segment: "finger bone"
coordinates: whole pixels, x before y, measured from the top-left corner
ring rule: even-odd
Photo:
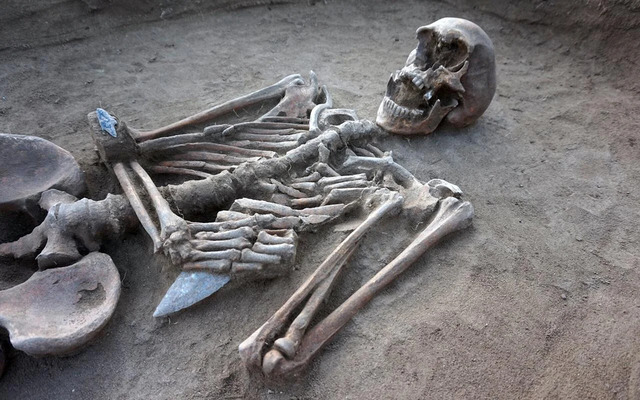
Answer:
[[[285,217],[277,218],[268,224],[261,225],[263,226],[278,229],[291,229],[296,228],[300,226],[302,222],[300,217],[295,216],[289,216]]]
[[[383,157],[385,156],[384,152],[374,145],[370,143],[369,142],[366,146],[366,148],[370,151],[375,154],[376,157]]]
[[[329,194],[325,198],[321,205],[324,205],[339,202],[345,204],[357,200],[370,193],[378,189],[374,187],[364,187],[362,188],[340,188],[331,190]]]
[[[217,232],[199,232],[195,234],[196,239],[209,240],[217,240],[232,239],[242,237],[249,239],[256,237],[255,232],[252,228],[248,227],[241,227],[234,229],[225,231]]]
[[[242,254],[240,250],[232,249],[226,249],[228,250],[214,251],[203,251],[195,250],[190,253],[191,260],[196,261],[206,260],[210,259],[215,260],[223,259],[235,261],[240,259]]]
[[[204,223],[190,222],[189,225],[191,231],[196,232],[216,232],[244,227],[252,227],[258,225],[258,223],[255,216],[251,216],[251,217],[236,221],[216,222],[208,223]],[[277,219],[275,216],[271,215],[273,220]]]
[[[281,264],[281,259],[280,255],[259,253],[255,252],[250,249],[243,249],[240,260],[243,262],[257,263],[268,264]]]
[[[317,196],[300,199],[292,199],[290,202],[291,206],[296,207],[308,207],[317,206],[321,204],[323,200],[323,196],[321,195],[317,195]]]
[[[290,185],[290,186],[295,189],[302,190],[309,192],[315,192],[318,185],[314,182],[295,182]]]
[[[193,270],[210,270],[221,273],[228,273],[231,269],[231,261],[226,259],[218,259],[216,260],[209,260],[194,262],[183,264],[182,269],[186,271]]]
[[[328,221],[332,219],[333,217],[329,215],[307,215],[309,216],[304,216],[300,217],[300,219],[303,225],[303,228],[307,228],[310,226],[321,224]]]
[[[325,163],[315,163],[314,167],[319,173],[325,176],[336,177],[341,175],[336,172],[336,171],[327,164]]]
[[[322,176],[319,172],[315,171],[314,172],[308,175],[301,177],[300,177],[293,179],[293,182],[297,183],[306,182],[317,182]]]
[[[217,213],[216,217],[216,221],[218,222],[235,221],[243,219],[250,217],[250,215],[241,212],[233,211],[222,210]]]
[[[368,178],[364,172],[359,174],[349,175],[342,175],[331,177],[324,177],[318,181],[318,185],[323,187],[327,185],[332,184],[349,181],[360,180],[365,180]]]
[[[297,211],[287,206],[283,205],[260,200],[256,200],[247,198],[244,198],[235,200],[230,209],[233,211],[245,211],[247,210],[258,213],[266,213],[281,216],[293,216],[297,215]]]
[[[316,215],[323,215],[336,216],[341,214],[345,207],[345,204],[332,204],[330,205],[326,205],[298,210],[299,215],[303,216]]]
[[[351,146],[351,147],[357,156],[358,155],[368,157],[376,157],[376,155],[372,152],[366,149],[355,146]]]
[[[239,250],[253,246],[251,242],[245,238],[232,238],[234,239],[216,240],[192,240],[191,242],[197,250],[206,251],[216,250],[233,249],[237,249]]]
[[[292,187],[286,185],[277,180],[272,178],[271,182],[277,186],[278,190],[292,197],[299,198],[304,198],[308,197],[306,194]]]
[[[259,271],[263,270],[263,264],[259,263],[251,262],[239,262],[237,261],[232,263],[231,268],[232,273],[252,272]]]
[[[256,242],[252,247],[253,251],[258,253],[271,254],[283,256],[290,256],[295,254],[295,246],[292,244],[283,243],[279,244],[265,244],[260,242]]]
[[[257,237],[257,241],[266,244],[295,244],[295,239],[291,236],[284,236],[274,235],[270,234],[265,231],[260,231]]]
[[[330,192],[331,190],[343,188],[362,188],[370,186],[373,184],[371,181],[363,180],[358,180],[354,181],[349,181],[341,182],[325,186],[323,190],[326,193]]]

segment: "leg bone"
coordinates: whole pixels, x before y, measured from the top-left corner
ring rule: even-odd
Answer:
[[[163,241],[167,239],[174,232],[187,230],[187,225],[185,221],[172,212],[168,203],[161,194],[149,176],[140,164],[136,161],[131,161],[130,165],[142,182],[147,192],[156,211],[160,225],[160,239]]]
[[[137,141],[143,141],[160,137],[165,136],[174,131],[185,128],[192,125],[205,122],[229,113],[235,110],[273,98],[281,96],[285,93],[286,87],[297,82],[304,82],[301,76],[297,75],[290,75],[275,84],[251,93],[247,95],[231,100],[166,126],[150,131],[142,132],[138,132],[139,137]]]
[[[422,256],[426,250],[430,248],[447,235],[455,231],[466,228],[471,222],[473,214],[473,208],[470,203],[450,197],[441,201],[440,207],[433,219],[411,244],[341,305],[307,333],[302,340],[294,359],[288,360],[272,352],[267,369],[273,377],[283,377],[296,373],[307,365],[312,358],[326,343],[330,341],[345,324],[379,292]]]
[[[381,219],[390,213],[399,209],[402,203],[402,197],[395,192],[391,197],[369,215],[361,225],[357,228],[337,247],[308,279],[267,322],[239,346],[239,352],[246,365],[251,369],[262,370],[262,352],[267,343],[274,339],[277,334],[285,324],[289,317],[303,300],[307,298],[318,285],[329,276],[336,266],[343,264],[365,234]]]
[[[125,194],[145,231],[149,234],[153,242],[155,251],[158,251],[162,245],[162,241],[159,233],[148,212],[145,208],[122,163],[117,163],[113,165],[113,170]]]

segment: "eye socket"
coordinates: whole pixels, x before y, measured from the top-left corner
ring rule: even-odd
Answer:
[[[453,68],[462,66],[467,57],[467,47],[465,43],[459,39],[447,40],[438,40],[436,55],[440,64],[448,68]]]

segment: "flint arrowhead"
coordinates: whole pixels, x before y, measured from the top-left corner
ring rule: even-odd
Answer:
[[[230,281],[230,276],[216,274],[205,271],[186,271],[181,272],[167,292],[153,314],[156,318],[165,316],[174,313],[190,306],[208,297],[217,291]]]

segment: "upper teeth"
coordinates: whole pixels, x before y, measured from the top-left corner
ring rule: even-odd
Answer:
[[[407,67],[403,67],[403,68],[399,74],[405,78],[406,78],[412,82],[414,86],[421,90],[424,89],[425,86],[423,77],[415,70],[411,69]]]
[[[387,112],[394,116],[398,118],[405,118],[403,117],[415,118],[422,115],[422,111],[418,109],[410,109],[406,107],[399,105],[392,100],[388,97],[385,97],[383,101],[383,106]]]

